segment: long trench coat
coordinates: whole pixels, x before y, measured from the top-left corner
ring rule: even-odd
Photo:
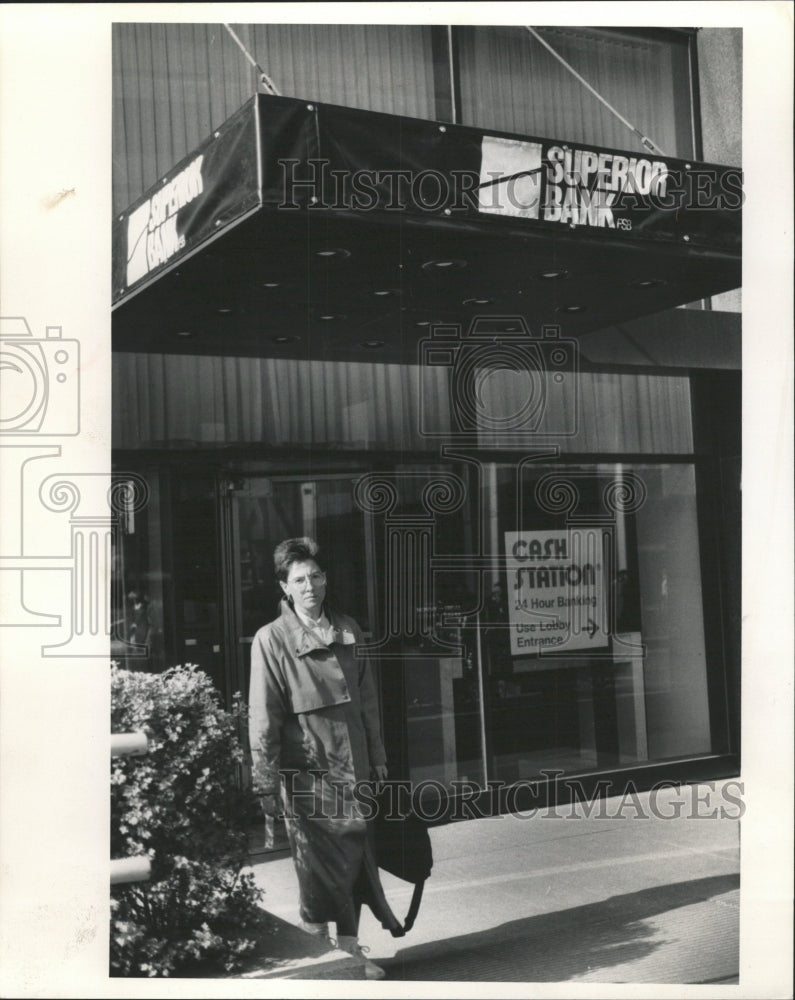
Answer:
[[[281,793],[284,808],[286,829],[299,882],[302,920],[320,923],[357,915],[361,903],[366,901],[386,929],[400,927],[384,896],[375,859],[372,828],[353,789],[356,782],[372,780],[372,768],[387,762],[380,732],[376,694],[367,660],[354,657],[356,645],[364,640],[355,620],[325,608],[333,629],[328,646],[306,628],[286,600],[281,602],[280,617],[258,631],[252,645],[249,703],[250,742],[255,786],[261,793]]]

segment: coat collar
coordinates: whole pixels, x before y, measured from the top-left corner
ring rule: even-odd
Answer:
[[[284,626],[289,637],[290,642],[298,656],[303,656],[311,652],[329,647],[317,634],[305,626],[294,610],[284,598],[280,604],[280,619]],[[334,611],[326,605],[324,611],[330,623],[333,637],[332,642],[347,645],[355,644],[355,637],[352,632]]]

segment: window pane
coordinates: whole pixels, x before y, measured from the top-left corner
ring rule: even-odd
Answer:
[[[318,542],[327,572],[329,603],[337,610],[353,617],[366,632],[370,627],[372,597],[367,593],[367,575],[362,512],[354,504],[352,479],[347,477],[300,480],[253,476],[240,481],[239,488],[233,495],[236,511],[238,550],[236,557],[239,563],[242,638],[248,640],[264,625],[277,617],[283,595],[275,577],[273,555],[275,546],[287,538],[309,535]]]
[[[248,30],[261,63],[283,95],[375,111],[431,119],[435,118],[431,31],[430,26],[353,24],[341,25],[269,24],[249,26]]]
[[[533,777],[549,766],[573,772],[712,752],[694,466],[660,465],[526,468],[517,486],[514,469],[497,468],[500,509],[499,551],[507,569],[494,573],[492,590],[481,624],[491,778],[513,781]],[[598,540],[588,549],[585,539],[589,536]]]
[[[114,207],[117,212],[128,206],[244,104],[255,93],[257,74],[221,24],[142,24],[122,23],[113,25],[113,117]],[[419,25],[315,25],[261,24],[233,26],[238,36],[284,96],[420,118],[435,119],[433,63],[430,26]]]
[[[162,551],[161,500],[160,482],[157,475],[148,472],[145,477],[147,488],[147,502],[139,509],[129,509],[117,519],[112,537],[112,566],[111,611],[112,617],[111,658],[127,669],[162,670],[165,666],[165,629],[164,580]],[[113,481],[122,489],[126,479],[123,474],[116,474]]]
[[[406,464],[384,474],[372,474],[382,497],[388,493],[395,499],[387,511],[375,511],[367,518],[375,553],[374,589],[377,595],[380,631],[372,658],[380,660],[385,733],[391,775],[418,782],[484,781],[480,695],[476,630],[462,626],[476,604],[476,575],[469,564],[454,569],[434,568],[439,560],[474,551],[478,516],[467,501],[471,494],[467,470],[438,465]]]
[[[485,128],[641,151],[645,149],[636,134],[630,131],[523,27],[465,27],[458,29],[462,122]],[[599,94],[669,156],[692,156],[688,41],[661,40],[636,34],[591,28],[560,28],[544,27],[535,29]]]
[[[689,466],[645,467],[642,473],[648,488],[647,501],[638,512],[638,562],[645,644],[644,677],[649,759],[661,759],[681,754],[707,753],[711,748],[709,728],[699,546],[696,516],[695,470]]]
[[[471,424],[462,423],[450,402],[460,373],[447,367],[245,358],[116,353],[113,357],[113,447],[128,449],[170,446],[253,444],[302,448],[319,444],[350,450],[437,451],[440,445],[457,441]],[[579,372],[567,395],[561,395],[549,373],[544,371],[536,434],[569,453],[627,453],[686,454],[692,451],[690,382],[687,377],[637,374]],[[528,376],[496,368],[482,380],[475,421],[521,412],[528,399]],[[504,423],[499,446],[508,447],[515,443],[511,423]]]

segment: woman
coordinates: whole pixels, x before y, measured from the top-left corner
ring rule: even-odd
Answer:
[[[365,901],[388,930],[399,926],[384,897],[375,860],[372,835],[353,790],[357,781],[386,780],[386,757],[380,734],[374,685],[368,664],[355,655],[356,645],[364,640],[356,622],[326,605],[327,583],[317,544],[307,537],[283,541],[274,552],[275,573],[284,594],[279,618],[257,631],[252,648],[250,695],[250,733],[255,785],[263,797],[263,807],[267,815],[276,815],[281,790],[287,831],[300,889],[300,913],[305,930],[328,937],[328,921],[335,921],[339,947],[364,960],[366,978],[383,978],[384,970],[365,959],[357,938],[360,907]]]

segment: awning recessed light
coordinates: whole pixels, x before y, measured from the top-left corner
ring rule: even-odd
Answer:
[[[470,298],[463,300],[462,304],[466,306],[483,305],[488,305],[493,304],[493,299],[482,297],[484,298]]]
[[[377,289],[373,294],[378,297],[385,297],[396,296],[400,294],[399,290],[393,289]]]
[[[361,346],[370,349],[376,349],[384,346],[384,342],[380,340],[366,340],[368,341],[361,342]]]
[[[574,304],[574,303],[559,307],[557,311],[571,314],[584,312],[587,306],[580,304]]]
[[[327,259],[344,259],[350,257],[350,252],[342,248],[330,248],[322,250],[316,251],[317,256]]]
[[[185,330],[181,330],[176,332],[176,336],[186,338],[193,336],[192,331]]]
[[[467,262],[462,259],[438,259],[425,262],[422,266],[424,270],[428,271],[451,270],[461,269],[467,267]]]
[[[631,286],[640,289],[645,290],[665,284],[661,279],[641,279],[631,283]]]
[[[324,313],[319,315],[319,320],[326,322],[330,322],[337,321],[341,320],[345,318],[343,314]]]
[[[538,277],[544,280],[553,280],[562,279],[568,277],[568,271],[561,268],[547,268],[538,273]]]
[[[428,320],[418,320],[420,321],[416,321],[415,325],[419,327],[426,327],[431,325],[430,321]]]
[[[267,289],[272,289],[280,287],[280,282],[264,282],[263,287]]]
[[[228,315],[233,312],[233,308],[230,306],[224,306],[217,309],[218,314],[223,315]]]
[[[270,338],[273,342],[279,344],[283,344],[295,342],[301,339],[297,336],[293,335],[288,335],[284,334],[282,335],[276,335]]]

